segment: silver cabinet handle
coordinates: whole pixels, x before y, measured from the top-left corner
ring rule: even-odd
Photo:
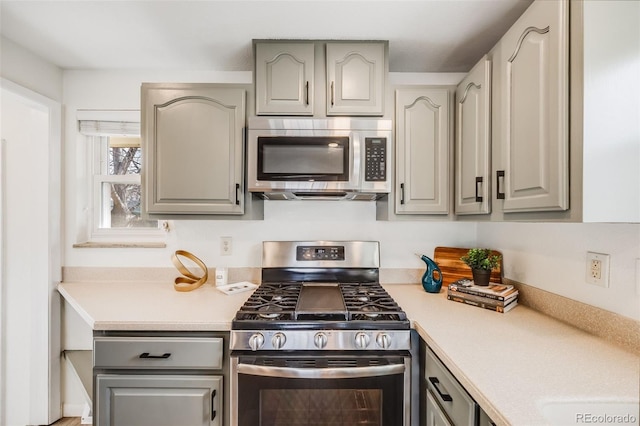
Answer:
[[[321,379],[334,379],[353,378],[370,377],[400,374],[404,373],[406,367],[402,364],[395,364],[382,366],[366,367],[340,368],[296,368],[263,366],[259,366],[247,364],[238,364],[237,369],[238,373],[259,376],[286,378]]]

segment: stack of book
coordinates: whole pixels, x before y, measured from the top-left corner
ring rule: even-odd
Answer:
[[[473,281],[469,279],[461,279],[450,284],[447,291],[447,298],[450,300],[475,306],[503,313],[507,312],[517,305],[518,301],[518,291],[513,285],[509,285],[496,283],[491,283],[487,286],[480,286],[474,285]]]

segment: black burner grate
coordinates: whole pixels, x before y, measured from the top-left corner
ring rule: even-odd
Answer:
[[[263,283],[255,290],[236,315],[236,321],[266,322],[275,321],[294,321],[301,319],[308,321],[364,321],[368,322],[391,321],[406,321],[406,315],[381,285],[375,282],[365,283],[340,283],[339,287],[344,301],[345,310],[342,315],[331,312],[326,313],[320,312],[313,314],[298,312],[297,307],[303,283]]]

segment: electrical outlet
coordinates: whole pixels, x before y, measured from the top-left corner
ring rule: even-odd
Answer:
[[[609,255],[600,253],[591,252],[587,252],[586,265],[586,282],[592,284],[607,288],[609,285]]]
[[[231,255],[232,253],[232,237],[220,237],[220,247],[221,255],[225,256],[227,255]]]

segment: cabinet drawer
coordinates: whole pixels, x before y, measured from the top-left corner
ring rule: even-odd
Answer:
[[[431,350],[427,350],[425,364],[425,375],[428,387],[439,404],[453,423],[458,426],[473,426],[475,422],[477,404],[475,402]]]
[[[94,368],[145,368],[156,369],[160,368],[183,369],[221,369],[223,360],[223,339],[219,338],[139,337],[95,337],[94,342]]]

